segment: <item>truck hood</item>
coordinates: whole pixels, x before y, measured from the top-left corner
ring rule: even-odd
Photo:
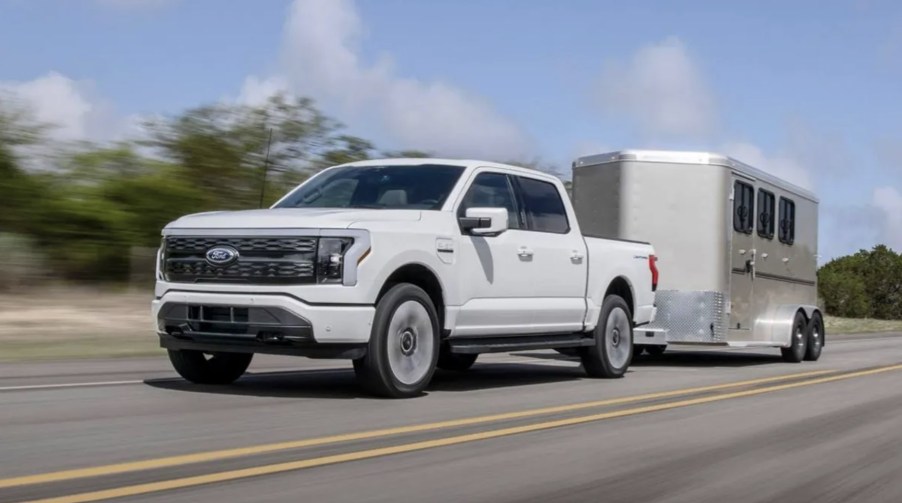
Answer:
[[[421,217],[421,212],[417,210],[302,208],[280,208],[236,211],[219,211],[193,214],[184,216],[168,224],[164,229],[231,229],[316,228],[347,228],[358,222],[397,222],[418,221]]]

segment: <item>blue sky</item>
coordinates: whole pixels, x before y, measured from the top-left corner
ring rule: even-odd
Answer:
[[[882,242],[902,248],[902,2],[876,0],[763,2],[671,1],[602,2],[588,1],[487,0],[482,2],[379,0],[271,0],[264,2],[216,0],[0,0],[0,88],[32,103],[41,118],[60,123],[59,138],[105,141],[133,133],[135,118],[222,100],[255,103],[277,90],[312,96],[330,114],[349,124],[350,130],[387,148],[421,148],[452,156],[539,159],[564,167],[577,155],[622,148],[679,148],[721,151],[811,188],[821,197],[821,251],[822,260]]]

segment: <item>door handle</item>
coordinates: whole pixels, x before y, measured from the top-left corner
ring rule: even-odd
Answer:
[[[575,262],[580,262],[584,258],[584,254],[580,253],[579,251],[574,250],[571,255],[571,260]]]
[[[523,246],[521,246],[518,250],[518,255],[521,257],[532,257],[534,253],[533,250],[527,247]]]

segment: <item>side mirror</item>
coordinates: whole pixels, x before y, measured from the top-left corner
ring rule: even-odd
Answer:
[[[504,208],[469,208],[466,212],[466,216],[459,219],[461,227],[465,232],[475,235],[496,235],[508,229],[508,211]]]

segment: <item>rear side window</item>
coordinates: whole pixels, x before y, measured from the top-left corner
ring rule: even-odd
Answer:
[[[519,212],[514,195],[512,186],[507,175],[499,173],[482,173],[477,175],[468,190],[458,210],[458,217],[464,217],[467,209],[476,207],[487,208],[507,208],[509,219],[508,225],[510,229],[517,229],[521,228],[518,216]]]
[[[792,245],[794,242],[795,218],[795,204],[792,200],[782,197],[781,196],[780,201],[779,239],[780,242],[785,244]]]
[[[734,230],[741,233],[750,234],[753,232],[754,222],[754,188],[749,184],[740,181],[736,181],[734,187],[734,201],[733,222]]]
[[[775,207],[776,203],[774,194],[763,189],[759,189],[758,194],[758,212],[757,231],[759,236],[769,239],[773,239],[775,231],[775,222],[776,218],[775,211]]]
[[[526,177],[517,177],[520,195],[522,200],[527,229],[532,231],[564,234],[568,233],[570,229],[564,204],[561,198],[560,193],[555,185],[551,183]]]

